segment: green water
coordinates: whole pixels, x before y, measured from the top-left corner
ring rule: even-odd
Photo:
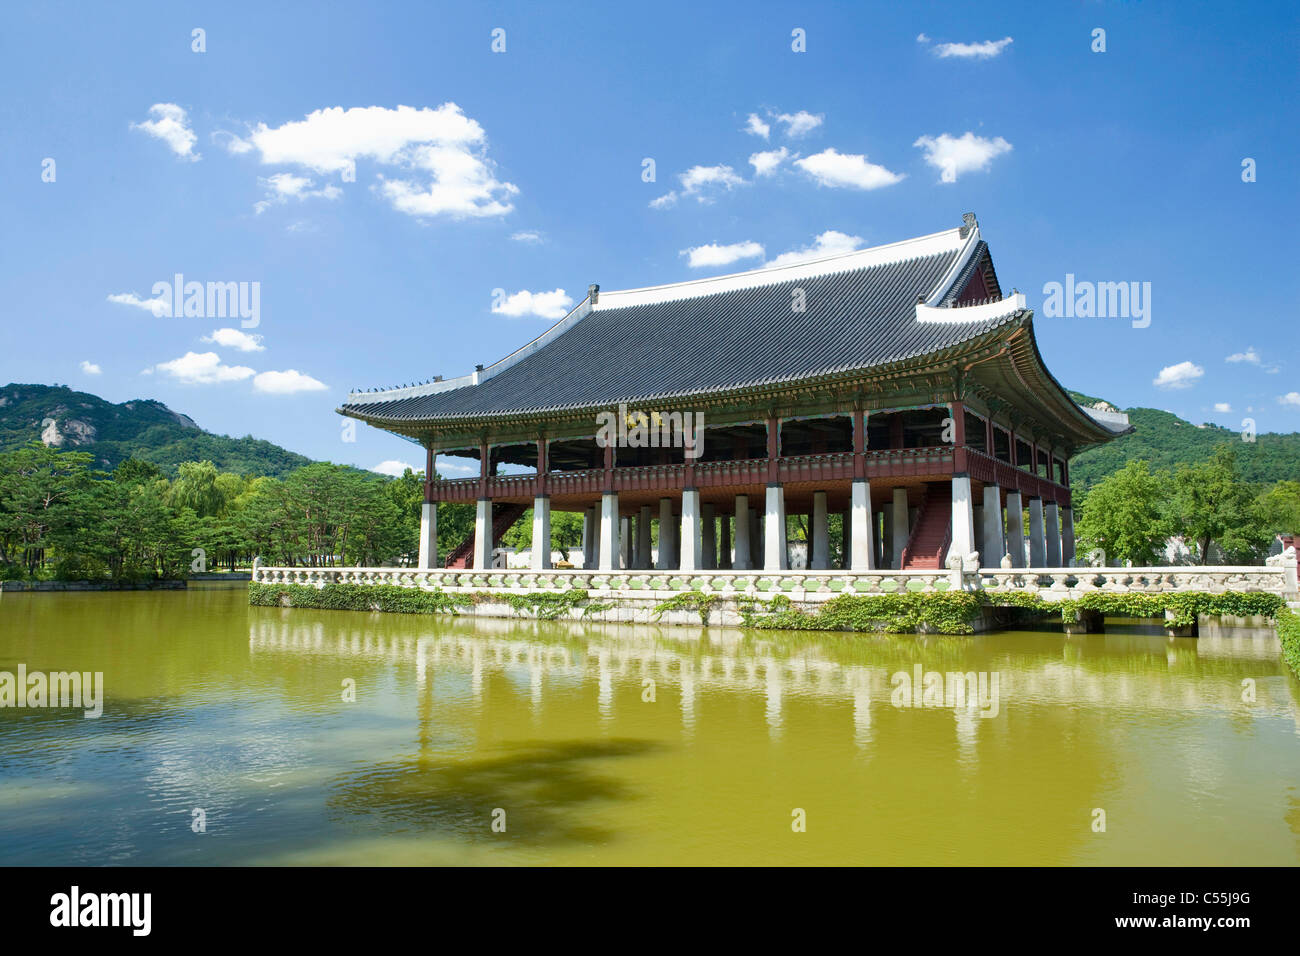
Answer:
[[[0,864],[469,864],[496,863],[620,864],[1295,864],[1300,861],[1300,685],[1279,665],[1276,638],[1267,633],[1170,640],[1161,635],[1012,632],[968,638],[871,637],[478,620],[247,607],[242,588],[187,591],[0,595],[0,671],[103,671],[106,700],[98,720],[67,710],[0,709]],[[894,674],[973,672],[998,677],[998,708],[894,706]],[[193,832],[194,808],[206,813],[206,832]],[[343,700],[346,681],[355,682],[356,702]],[[1246,679],[1254,681],[1254,702],[1242,700]],[[1105,832],[1094,832],[1097,809],[1105,811]],[[492,830],[497,810],[504,812],[505,832]]]

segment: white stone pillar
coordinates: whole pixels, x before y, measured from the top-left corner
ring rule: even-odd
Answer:
[[[492,502],[490,498],[478,498],[477,503],[475,533],[475,539],[473,551],[473,569],[478,570],[487,570],[491,568],[491,559],[493,547],[492,534]]]
[[[812,570],[829,570],[829,541],[827,507],[827,494],[823,491],[816,491],[813,495],[813,508],[812,519],[809,526],[809,543],[808,568]]]
[[[602,504],[596,504],[591,507],[592,515],[591,559],[588,567],[594,569],[599,567],[602,520]]]
[[[751,531],[750,512],[747,495],[737,495],[735,499],[735,552],[733,564],[733,568],[737,570],[747,570],[752,569]]]
[[[877,566],[883,569],[892,568],[892,558],[894,551],[893,519],[894,509],[892,501],[883,504],[881,512],[883,531],[880,552],[880,558]]]
[[[951,486],[952,512],[950,553],[955,553],[963,557],[976,551],[972,494],[969,474],[959,473],[953,475]]]
[[[1040,497],[1031,497],[1029,504],[1030,525],[1029,548],[1030,553],[1029,566],[1033,568],[1046,567],[1046,553],[1042,501]]]
[[[1063,566],[1074,567],[1076,558],[1076,546],[1074,530],[1072,508],[1067,506],[1061,510],[1061,526],[1062,560]]]
[[[701,519],[699,493],[697,489],[685,489],[682,493],[681,542],[679,568],[683,571],[698,571],[701,566]]]
[[[875,569],[874,546],[871,517],[871,499],[868,479],[855,479],[851,487],[851,507],[847,525],[849,529],[850,569],[854,571],[863,571]]]
[[[893,492],[893,552],[891,556],[891,569],[901,569],[903,553],[907,545],[909,537],[909,513],[907,497],[907,490],[903,488],[896,488]]]
[[[981,553],[981,567],[998,568],[1006,550],[1000,487],[995,484],[985,484],[983,491],[983,547],[987,550]]]
[[[1015,568],[1022,568],[1026,566],[1024,543],[1024,530],[1022,493],[1018,490],[1012,491],[1008,490],[1006,497],[1006,536],[1007,552],[1011,558],[1011,566]]]
[[[532,570],[543,570],[552,568],[551,553],[551,508],[549,496],[540,495],[535,497],[534,502],[530,564]]]
[[[786,547],[784,489],[779,483],[767,486],[764,538],[764,571],[788,570],[788,556]]]
[[[602,496],[600,527],[599,567],[601,571],[612,571],[618,569],[619,555],[619,530],[618,495],[614,492],[605,492]]]
[[[732,568],[731,533],[731,518],[724,514],[719,517],[719,543],[718,568],[728,570]]]
[[[713,503],[702,503],[700,507],[701,519],[701,569],[708,570],[715,570],[717,566],[717,548],[715,511]]]
[[[619,542],[620,566],[624,569],[631,569],[633,565],[633,543],[632,524],[633,520],[631,516],[619,518],[620,537]]]
[[[672,499],[664,497],[660,499],[658,546],[656,568],[660,570],[666,570],[673,567],[673,556],[674,518],[672,508]]]
[[[437,566],[437,505],[433,502],[422,502],[421,513],[418,565],[419,569],[430,569]]]
[[[1058,510],[1058,504],[1053,501],[1045,504],[1046,566],[1055,568],[1062,566],[1062,545],[1060,533]]]

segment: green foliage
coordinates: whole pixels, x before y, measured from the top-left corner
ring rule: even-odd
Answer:
[[[662,614],[668,611],[681,610],[695,611],[699,616],[701,623],[707,625],[710,612],[721,599],[720,595],[712,594],[707,595],[697,590],[684,592],[656,605],[652,613],[653,619],[657,621],[661,618]]]
[[[1130,561],[1140,566],[1154,563],[1173,527],[1165,512],[1169,482],[1163,475],[1152,474],[1146,461],[1129,461],[1123,468],[1108,476],[1093,487],[1084,499],[1075,527],[1076,537],[1083,553],[1099,548],[1106,552],[1108,563],[1116,564]]]
[[[553,620],[576,608],[581,608],[585,617],[614,605],[591,603],[586,589],[572,588],[560,593],[539,592],[527,594],[496,593],[481,591],[465,594],[449,594],[439,589],[428,590],[390,585],[365,585],[330,583],[320,588],[298,584],[268,584],[252,582],[249,586],[249,604],[253,606],[291,607],[415,614],[442,613],[457,614],[460,608],[483,603],[506,602],[521,616],[530,616],[539,620]]]
[[[1272,535],[1264,529],[1264,521],[1256,504],[1254,492],[1240,480],[1235,453],[1228,445],[1216,447],[1209,460],[1193,465],[1180,465],[1173,481],[1173,524],[1188,540],[1195,541],[1201,565],[1208,563],[1210,542],[1217,542],[1229,564],[1245,563],[1261,558],[1266,554]]]
[[[894,633],[921,633],[968,634],[973,632],[973,622],[979,615],[982,602],[980,595],[964,592],[926,594],[906,592],[884,595],[841,595],[830,600],[815,612],[802,611],[793,607],[784,595],[774,598],[767,608],[768,614],[752,614],[744,616],[746,625],[761,629],[859,631]]]
[[[569,610],[586,605],[588,601],[588,591],[580,588],[571,588],[561,593],[535,592],[524,594],[507,594],[499,595],[488,592],[481,595],[481,599],[498,601],[504,599],[518,612],[522,615],[527,611],[538,620],[552,620],[564,615]],[[587,606],[584,610],[584,616],[599,610],[603,610],[613,605],[603,604],[598,606]]]
[[[254,606],[291,607],[397,613],[458,613],[458,609],[472,603],[472,596],[448,594],[440,589],[428,590],[387,585],[326,584],[323,588],[296,584],[263,584],[249,583],[249,604]]]
[[[1165,618],[1167,611],[1174,612],[1167,622],[1174,627],[1185,627],[1196,623],[1198,615],[1226,614],[1246,617],[1256,615],[1272,617],[1285,607],[1285,601],[1277,595],[1263,592],[1229,592],[1220,593],[1196,592],[1174,592],[1158,594],[1127,593],[1121,594],[1089,593],[1078,599],[1058,602],[1062,621],[1068,623],[1076,621],[1080,610],[1088,610],[1116,616],[1147,618]]]
[[[1277,632],[1281,643],[1283,659],[1296,675],[1300,679],[1300,616],[1285,607],[1276,612]]]
[[[111,475],[90,470],[90,456],[83,452],[66,452],[35,443],[0,454],[0,577],[11,578],[109,579],[121,581],[182,577],[191,570],[210,570],[250,563],[255,555],[289,566],[385,565],[411,561],[417,547],[422,478],[409,474],[395,480],[329,463],[315,463],[291,473],[283,480],[221,473],[211,461],[183,463],[171,482],[154,466],[131,458]]]
[[[1274,534],[1300,534],[1300,481],[1290,480],[1280,482],[1259,497],[1257,504],[1264,531]]]
[[[1153,471],[1174,470],[1181,464],[1194,464],[1210,458],[1216,446],[1227,443],[1236,449],[1241,477],[1247,483],[1261,485],[1295,478],[1295,463],[1300,460],[1300,433],[1259,433],[1254,442],[1244,442],[1237,431],[1210,424],[1201,427],[1162,410],[1147,408],[1125,408],[1135,431],[1080,453],[1070,461],[1071,486],[1080,497],[1104,477],[1122,467],[1127,461],[1141,459],[1150,462]],[[1075,393],[1070,393],[1085,404],[1094,404],[1097,399]]]

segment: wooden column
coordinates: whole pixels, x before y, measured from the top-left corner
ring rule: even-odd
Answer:
[[[490,456],[490,444],[485,440],[480,443],[480,471],[478,497],[487,497],[487,481],[491,473]]]
[[[434,501],[433,483],[434,479],[436,453],[432,446],[426,447],[426,459],[424,489],[424,502],[429,503]]]
[[[780,428],[780,418],[773,417],[767,420],[767,432],[768,484],[775,484],[779,479],[779,466],[778,461],[780,454],[779,448]]]
[[[953,444],[954,448],[953,463],[954,473],[966,473],[965,436],[965,416],[964,403],[959,400],[953,400],[949,405],[953,428]]]
[[[853,475],[855,479],[865,478],[866,415],[861,408],[853,410]]]
[[[535,496],[541,496],[547,494],[547,478],[549,467],[548,441],[544,435],[537,439],[537,477],[535,485]]]

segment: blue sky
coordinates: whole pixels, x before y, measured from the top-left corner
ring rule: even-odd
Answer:
[[[6,306],[0,381],[62,383],[118,401],[155,397],[216,432],[263,437],[313,457],[372,467],[383,461],[422,461],[412,444],[363,426],[347,444],[333,409],[350,389],[461,375],[534,337],[592,281],[612,290],[755,268],[795,251],[874,245],[951,228],[975,210],[1004,286],[1027,292],[1046,363],[1068,388],[1237,428],[1248,415],[1264,430],[1300,430],[1300,333],[1297,329],[1297,62],[1300,16],[1294,3],[718,4],[586,5],[546,4],[7,5],[0,32],[3,197],[0,201],[0,293]],[[1126,318],[1049,318],[1042,313],[1043,286],[1072,274],[1079,280],[1151,283],[1151,325],[1139,329]],[[138,304],[177,272],[188,280],[260,283],[260,322],[156,315]],[[1242,182],[1244,159],[1256,161],[1256,182]],[[804,30],[806,51],[792,51],[792,30]],[[643,181],[643,159],[655,160],[655,182]],[[505,52],[492,51],[494,29],[504,29]],[[1095,28],[1105,29],[1105,52],[1093,52]],[[193,52],[193,29],[203,29],[205,52]]]

